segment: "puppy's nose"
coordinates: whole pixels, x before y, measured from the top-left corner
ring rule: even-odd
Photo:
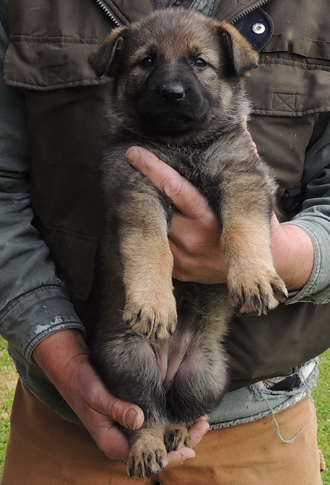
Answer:
[[[163,101],[167,103],[175,103],[181,101],[185,96],[185,90],[181,83],[172,83],[162,87],[160,91],[160,96]]]

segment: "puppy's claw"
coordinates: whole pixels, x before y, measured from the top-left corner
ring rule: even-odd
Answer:
[[[276,286],[272,285],[274,296],[279,302],[284,302],[288,297],[288,293],[286,288],[280,288],[280,289]]]
[[[148,337],[150,335],[152,328],[152,321],[150,320],[148,320],[147,328],[145,332],[144,331],[144,335]]]
[[[159,324],[157,327],[156,333],[155,336],[157,340],[160,336],[160,335],[162,328],[162,324]]]
[[[135,462],[134,457],[132,457],[131,465],[130,465],[128,470],[130,478],[132,478],[134,476]]]

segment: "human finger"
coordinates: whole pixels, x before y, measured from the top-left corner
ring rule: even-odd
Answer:
[[[209,417],[207,416],[203,416],[195,423],[188,429],[190,437],[191,437],[193,444],[194,447],[200,442],[203,437],[207,432],[209,430],[210,426],[208,422]]]
[[[127,428],[133,430],[139,429],[142,425],[144,421],[144,415],[142,411],[138,406],[116,398],[105,390],[104,392],[100,392],[95,399],[91,400],[91,404],[94,410],[106,416],[110,417],[114,421]]]
[[[195,451],[191,448],[184,447],[178,450],[170,452],[168,456],[168,464],[166,468],[171,468],[182,465],[188,460],[195,458]],[[194,447],[198,444],[209,429],[209,425],[207,421],[208,417],[204,416],[201,418],[189,428],[189,434],[192,440],[193,446]]]

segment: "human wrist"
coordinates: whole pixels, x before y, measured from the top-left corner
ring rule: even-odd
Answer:
[[[294,225],[279,223],[273,227],[272,238],[272,250],[275,268],[285,283],[289,291],[294,291],[302,289],[309,280],[313,270],[314,262],[314,247],[311,239],[307,233],[299,227]]]
[[[41,368],[52,382],[63,395],[65,392],[64,387],[65,377],[73,366],[78,365],[78,362],[87,362],[89,358],[89,351],[82,334],[78,329],[67,329],[55,333],[47,337],[37,345],[32,355],[34,360]]]

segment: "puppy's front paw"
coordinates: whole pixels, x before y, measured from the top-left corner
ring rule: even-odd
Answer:
[[[131,448],[127,464],[128,476],[141,478],[148,477],[162,470],[168,464],[167,453],[164,444],[157,441],[156,443],[148,443],[148,446],[138,442]]]
[[[164,440],[167,452],[175,451],[185,446],[186,447],[192,448],[192,441],[185,425],[171,423],[166,431]]]
[[[229,296],[233,306],[237,308],[243,313],[257,313],[258,315],[265,314],[270,310],[275,308],[279,303],[284,301],[288,296],[287,290],[283,281],[277,274],[274,268],[263,267],[258,269],[252,268],[248,271],[237,270],[236,272],[232,270],[228,274],[228,280]]]
[[[163,339],[174,333],[177,322],[176,302],[171,290],[167,295],[150,294],[145,296],[143,300],[137,301],[133,299],[127,301],[124,312],[123,319],[136,332],[149,338],[158,339]]]

